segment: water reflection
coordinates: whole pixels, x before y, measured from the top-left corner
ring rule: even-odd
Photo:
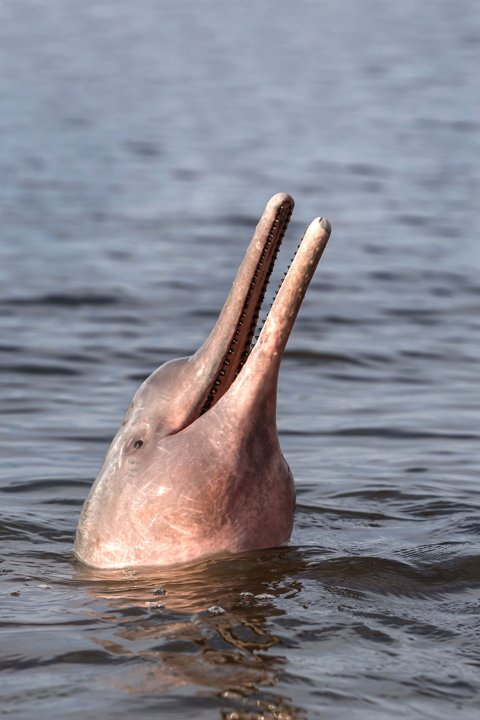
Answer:
[[[433,606],[446,595],[480,587],[479,561],[477,555],[468,555],[466,546],[457,547],[457,559],[452,561],[452,547],[421,547],[404,551],[399,557],[348,555],[317,546],[308,548],[289,547],[211,560],[178,568],[107,572],[95,571],[76,564],[73,582],[86,590],[81,612],[89,621],[88,638],[97,651],[85,650],[81,661],[113,666],[102,682],[133,697],[154,698],[182,696],[182,708],[194,707],[199,698],[221,705],[223,718],[305,718],[305,709],[294,702],[289,692],[293,678],[298,685],[298,676],[292,675],[292,653],[309,656],[312,640],[328,648],[333,641],[340,657],[353,642],[356,654],[365,643],[373,643],[389,663],[396,664],[399,645],[407,634],[424,642],[450,642],[458,636]],[[319,696],[328,698],[328,667],[319,662],[316,684]],[[466,644],[463,652],[476,662],[478,652]],[[417,611],[409,604],[413,598],[419,603]],[[421,608],[427,602],[431,612]]]
[[[304,565],[301,553],[292,547],[204,562],[187,567],[159,570],[100,572],[76,566],[75,582],[84,585],[88,592],[84,611],[93,623],[92,642],[111,657],[127,663],[125,672],[116,673],[114,686],[132,694],[149,695],[193,685],[200,694],[211,692],[225,703],[224,717],[248,717],[237,712],[247,713],[249,717],[303,718],[302,710],[293,706],[290,698],[273,690],[283,679],[286,660],[282,651],[285,640],[271,628],[271,620],[285,614],[280,599],[295,597],[302,589],[302,583],[295,578]]]

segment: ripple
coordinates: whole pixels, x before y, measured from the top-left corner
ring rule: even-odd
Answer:
[[[17,363],[13,365],[3,364],[2,369],[7,372],[29,375],[46,375],[72,377],[78,376],[82,374],[82,372],[70,366],[64,365],[59,365],[48,363],[39,363],[32,362],[30,363]]]
[[[314,363],[319,362],[327,364],[344,364],[356,366],[364,366],[368,364],[360,356],[346,355],[339,353],[329,353],[311,350],[304,348],[296,348],[294,349],[285,351],[284,356],[286,358],[294,360],[306,361]]]
[[[46,307],[64,307],[75,308],[83,306],[115,306],[123,304],[124,300],[120,300],[119,295],[98,294],[91,292],[82,294],[80,293],[48,293],[43,295],[0,299],[0,306],[32,306],[36,308],[43,306]]]
[[[309,576],[313,575],[321,582],[328,585],[348,588],[352,590],[421,598],[439,597],[451,593],[460,593],[469,588],[480,589],[480,555],[452,558],[439,563],[428,563],[425,559],[417,566],[397,560],[373,556],[342,557],[330,559],[323,562],[311,564],[306,572]]]
[[[302,435],[309,436],[352,437],[367,437],[400,440],[429,440],[472,441],[478,441],[480,436],[469,433],[429,432],[418,430],[412,430],[389,427],[361,426],[356,427],[350,427],[333,430],[301,430],[283,429],[282,434],[288,436]]]
[[[0,486],[0,492],[7,493],[24,493],[53,490],[57,490],[58,488],[69,489],[73,487],[87,487],[91,485],[91,479],[83,479],[73,478],[69,480],[52,478],[48,479],[30,480],[26,482],[12,482],[7,485]]]

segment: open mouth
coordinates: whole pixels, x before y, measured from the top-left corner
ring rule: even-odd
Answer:
[[[234,325],[229,344],[221,362],[220,366],[201,411],[201,415],[211,408],[228,390],[246,362],[254,346],[253,341],[257,328],[260,312],[268,284],[281,244],[286,232],[294,207],[293,199],[287,195],[283,195],[281,204],[276,208],[272,218],[265,217],[266,227],[261,228],[260,246],[254,248],[259,254],[258,261],[251,269],[252,275],[242,278],[242,291],[244,295],[243,305]]]
[[[203,385],[199,385],[198,405],[199,411],[197,417],[212,408],[231,387],[237,377],[245,377],[241,370],[248,362],[248,377],[255,378],[257,389],[277,372],[282,354],[311,279],[328,241],[331,229],[328,220],[318,217],[310,223],[274,296],[273,301],[261,327],[257,329],[259,316],[269,280],[294,207],[294,200],[286,193],[279,193],[270,199],[260,220],[219,317],[206,341],[192,359],[197,378],[203,377]],[[252,342],[257,332],[256,343]]]

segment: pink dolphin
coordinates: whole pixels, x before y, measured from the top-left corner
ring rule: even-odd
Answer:
[[[98,568],[116,568],[138,566],[168,566],[209,556],[277,546],[289,541],[293,523],[295,495],[292,475],[280,449],[276,423],[277,378],[282,354],[306,291],[330,235],[330,223],[319,217],[310,224],[274,301],[255,345],[251,344],[269,277],[293,209],[293,198],[280,192],[269,200],[222,311],[207,340],[193,356],[170,361],[158,368],[138,389],[80,514],[74,548],[75,556],[85,564]]]

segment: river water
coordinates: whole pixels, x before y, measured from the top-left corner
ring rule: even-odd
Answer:
[[[127,0],[2,0],[0,11],[0,460],[0,714],[17,719],[44,718],[244,718],[477,718],[480,706],[480,538],[478,357],[480,333],[479,169],[480,147],[480,8],[475,0],[274,2]],[[73,560],[71,549],[79,510],[136,387],[161,362],[193,352],[209,333],[267,198],[278,190],[292,193],[298,204],[276,275],[280,276],[306,224],[317,214],[331,218],[333,233],[288,345],[280,378],[278,418],[282,447],[296,477],[298,508],[290,546],[153,573],[90,573]]]

